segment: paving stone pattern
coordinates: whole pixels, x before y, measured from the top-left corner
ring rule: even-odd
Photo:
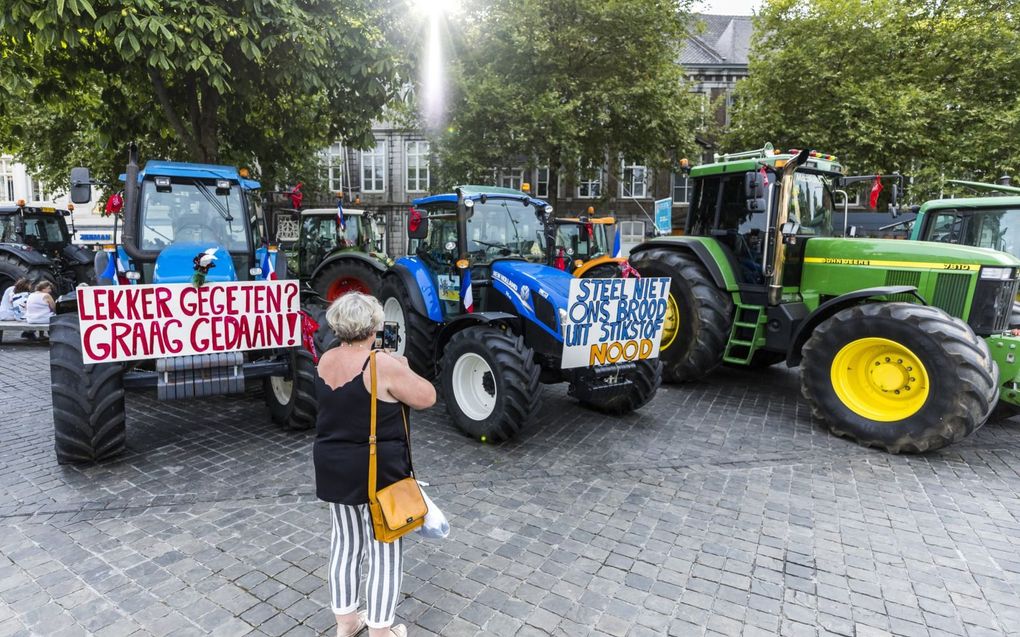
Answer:
[[[963,444],[927,456],[893,457],[832,438],[813,423],[799,396],[797,374],[780,367],[767,374],[727,370],[696,386],[664,389],[640,414],[610,419],[580,408],[558,386],[546,387],[542,421],[509,444],[482,446],[455,433],[440,406],[414,418],[416,462],[431,494],[451,518],[453,532],[447,541],[408,540],[400,617],[414,635],[610,635],[614,636],[761,635],[1020,635],[1020,421],[988,425]],[[61,467],[53,460],[47,349],[15,341],[0,346],[0,635],[13,635],[318,635],[333,631],[323,571],[328,539],[327,509],[314,498],[310,456],[311,432],[283,432],[268,422],[260,393],[201,401],[160,403],[142,393],[129,396],[128,453],[101,466]]]

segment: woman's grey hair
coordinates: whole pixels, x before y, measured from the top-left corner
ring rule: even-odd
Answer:
[[[384,318],[383,306],[376,298],[358,292],[350,292],[338,298],[331,304],[326,313],[326,320],[330,327],[340,340],[347,343],[363,341],[382,329]]]

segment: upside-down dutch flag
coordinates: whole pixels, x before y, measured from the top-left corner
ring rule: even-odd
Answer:
[[[461,286],[460,293],[463,306],[465,311],[472,314],[474,310],[473,301],[473,296],[472,292],[470,267],[466,267],[461,270]]]
[[[345,232],[346,228],[346,224],[344,215],[343,211],[342,200],[338,198],[337,207],[337,224],[340,230]]]
[[[621,228],[618,226],[616,230],[612,254],[612,258],[618,258],[622,257],[622,239]]]
[[[107,265],[104,271],[99,277],[103,279],[109,279],[113,285],[118,284],[117,277],[116,255],[114,251],[108,250],[106,253],[108,261]]]
[[[261,265],[263,280],[277,280],[277,277],[273,263],[273,259],[270,258],[270,251],[266,249]]]

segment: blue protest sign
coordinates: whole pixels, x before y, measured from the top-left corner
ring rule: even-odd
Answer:
[[[672,210],[673,200],[670,198],[655,200],[655,221],[656,227],[660,234],[671,234],[672,230]]]

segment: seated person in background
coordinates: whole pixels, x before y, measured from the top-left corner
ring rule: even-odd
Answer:
[[[55,302],[52,296],[53,288],[52,284],[48,281],[43,280],[36,285],[35,290],[26,298],[24,318],[29,325],[48,325],[50,318],[55,315]],[[22,333],[23,337],[33,340],[37,337],[34,331]]]
[[[25,303],[29,295],[31,288],[31,284],[29,279],[22,277],[4,291],[0,304],[0,320],[24,320]]]

